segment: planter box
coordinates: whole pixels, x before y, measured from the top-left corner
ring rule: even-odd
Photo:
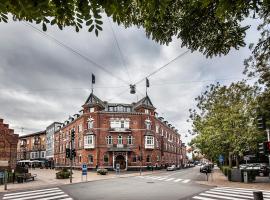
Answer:
[[[231,178],[230,176],[231,180],[229,180],[229,176],[228,175],[228,180],[234,182],[242,182],[242,177],[241,170],[239,169],[231,169]]]

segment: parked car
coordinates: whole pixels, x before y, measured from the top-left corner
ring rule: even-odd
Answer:
[[[212,166],[209,164],[204,164],[206,165],[202,165],[200,168],[200,172],[203,173],[211,173],[212,171]]]
[[[176,166],[174,165],[167,167],[167,171],[172,171],[176,170]]]

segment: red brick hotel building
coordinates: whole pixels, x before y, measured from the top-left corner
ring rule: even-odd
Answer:
[[[87,99],[80,114],[76,114],[69,118],[59,129],[54,135],[54,159],[56,166],[60,167],[69,165],[69,160],[66,156],[65,150],[69,147],[71,129],[75,129],[75,136],[74,147],[76,150],[76,156],[74,160],[74,166],[79,167],[84,163],[88,164],[88,168],[102,167],[110,169],[114,169],[118,162],[121,168],[126,170],[139,169],[140,167],[155,166],[159,167],[172,164],[179,165],[183,164],[186,157],[183,144],[182,144],[180,135],[175,127],[170,124],[161,117],[157,117],[157,113],[148,95],[136,103],[129,104],[113,103],[109,103],[101,100],[97,97],[92,92]]]

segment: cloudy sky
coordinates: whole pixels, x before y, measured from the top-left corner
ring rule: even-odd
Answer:
[[[132,103],[143,97],[145,93],[145,80],[137,85],[137,93],[133,95],[129,93],[129,84],[139,81],[180,54],[187,50],[180,47],[181,40],[175,40],[168,46],[158,44],[145,36],[144,30],[134,27],[126,29],[115,24],[105,16],[103,30],[98,37],[84,30],[76,33],[72,27],[61,31],[55,27],[48,27],[47,33],[87,58],[102,66],[105,70],[99,68],[87,60],[60,46],[56,42],[32,28],[23,22],[0,23],[0,117],[14,129],[16,133],[21,134],[21,127],[24,127],[23,134],[43,130],[54,121],[62,122],[72,115],[78,112],[89,94],[91,86],[91,73],[96,74],[96,82],[94,93],[103,100],[113,102]],[[149,78],[150,86],[148,93],[159,114],[174,125],[181,133],[183,141],[188,142],[190,137],[184,137],[191,125],[186,122],[189,114],[187,109],[195,107],[194,98],[202,92],[208,84],[218,81],[223,84],[243,79],[243,61],[250,53],[247,48],[243,48],[238,51],[233,50],[229,55],[208,59],[198,52],[188,53]],[[246,39],[247,43],[256,41],[258,36],[256,29],[256,22],[252,22],[253,25],[249,31]],[[113,34],[112,27],[118,41],[122,57]],[[35,26],[40,30],[40,26]]]

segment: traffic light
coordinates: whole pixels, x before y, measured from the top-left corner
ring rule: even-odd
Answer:
[[[75,149],[72,149],[72,158],[75,158],[76,157],[76,153]]]
[[[71,140],[74,141],[75,139],[75,130],[73,128],[71,131]]]
[[[270,152],[270,141],[265,141],[267,142],[259,143],[259,153],[262,154],[269,154]]]
[[[66,148],[66,158],[70,158],[70,148]]]
[[[257,121],[257,125],[258,129],[263,130],[267,129],[266,128],[265,120],[264,116],[260,115],[262,116],[258,116]]]

